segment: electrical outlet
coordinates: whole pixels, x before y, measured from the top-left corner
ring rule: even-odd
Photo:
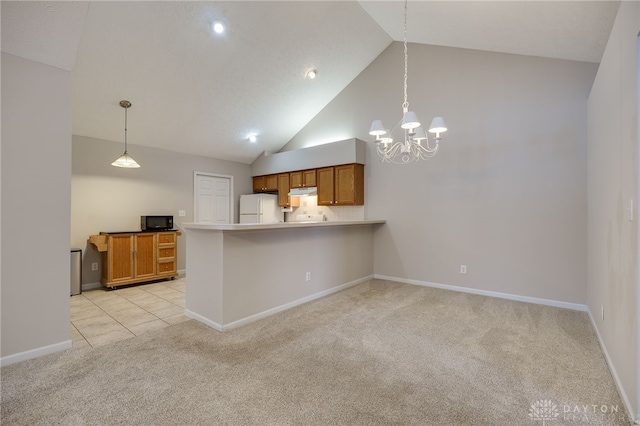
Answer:
[[[305,280],[308,282],[311,281],[311,272],[306,272]]]
[[[91,266],[91,270],[93,271],[97,271],[98,269],[98,263],[92,263]]]
[[[467,274],[467,266],[465,265],[461,265],[460,268],[460,273],[463,274]]]
[[[185,217],[186,215],[186,211],[184,210],[179,210],[178,214],[180,218],[181,217]]]

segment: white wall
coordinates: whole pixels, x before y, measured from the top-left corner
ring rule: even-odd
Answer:
[[[408,165],[381,164],[376,156],[374,144],[369,142],[365,178],[365,212],[368,219],[385,219],[389,222],[375,236],[375,274],[406,279],[464,287],[579,304],[586,303],[586,128],[586,100],[597,69],[596,64],[414,44],[409,44],[409,105],[427,125],[433,116],[444,115],[450,130],[445,134],[439,155],[428,162]],[[291,149],[352,137],[371,141],[368,131],[372,120],[378,118],[391,127],[401,118],[403,58],[402,43],[393,43],[284,148]],[[468,265],[468,275],[459,274],[460,264]]]
[[[588,200],[588,307],[622,389],[627,408],[636,412],[638,355],[637,348],[637,298],[638,214],[638,155],[637,44],[637,36],[640,29],[640,2],[622,2],[589,98]],[[634,199],[636,213],[633,221],[628,221],[626,208],[630,199]],[[604,307],[604,321],[601,316],[601,307]]]
[[[71,245],[83,249],[83,284],[100,282],[100,270],[91,272],[91,263],[97,262],[102,268],[100,254],[88,242],[89,236],[100,232],[133,231],[140,230],[140,215],[173,215],[175,226],[180,222],[193,222],[193,171],[207,172],[234,176],[234,219],[237,223],[239,195],[253,192],[250,174],[250,165],[138,146],[129,144],[129,153],[142,166],[138,169],[127,169],[114,167],[109,164],[123,152],[123,142],[115,142],[73,135],[71,218]],[[178,238],[178,270],[186,269],[185,254],[186,250],[185,235]],[[179,217],[178,210],[185,210],[187,216]]]
[[[2,52],[2,163],[1,170],[2,224],[1,354],[2,365],[71,347],[69,326],[70,264],[70,222],[71,126],[71,76],[68,72],[7,54]]]

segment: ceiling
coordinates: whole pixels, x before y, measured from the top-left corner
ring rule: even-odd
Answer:
[[[58,2],[2,1],[2,51],[73,72],[73,134],[117,141],[124,141],[124,112],[118,102],[125,98],[134,104],[128,112],[128,143],[248,163],[264,151],[277,152],[391,43],[403,39],[403,1],[333,1],[129,2]],[[408,6],[408,38],[411,42],[599,63],[617,12],[619,1],[411,1]],[[222,37],[211,32],[210,23],[217,19],[226,23],[227,31]],[[306,71],[315,68],[319,73],[315,80],[305,79]],[[249,134],[257,135],[257,143],[248,142]]]

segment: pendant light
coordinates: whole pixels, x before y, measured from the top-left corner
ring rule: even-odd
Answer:
[[[374,120],[369,131],[370,135],[375,136],[376,150],[382,162],[388,162],[400,164],[406,164],[414,161],[427,160],[437,154],[441,138],[440,133],[448,131],[442,117],[435,117],[429,128],[429,133],[435,133],[435,146],[431,146],[427,136],[415,112],[410,110],[407,95],[408,63],[407,32],[407,0],[404,1],[404,101],[402,105],[403,115],[401,119],[390,132],[385,128],[381,120]],[[381,137],[389,133],[387,137]]]
[[[123,154],[114,161],[111,165],[116,167],[129,168],[138,168],[141,166],[127,153],[127,111],[132,105],[128,100],[123,100],[118,104],[125,109],[125,118],[124,135],[125,149]]]

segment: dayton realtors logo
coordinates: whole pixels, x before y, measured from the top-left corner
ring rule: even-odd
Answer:
[[[529,409],[529,417],[534,421],[541,421],[543,426],[547,426],[547,422],[552,422],[558,420],[562,420],[564,425],[567,422],[573,422],[579,424],[588,424],[592,422],[599,424],[613,422],[620,420],[625,420],[627,417],[623,409],[621,413],[618,405],[595,404],[589,405],[577,405],[567,404],[557,405],[551,400],[546,399],[534,402]]]
[[[539,400],[532,404],[529,410],[529,417],[534,420],[538,421],[542,421],[542,425],[546,426],[546,422],[556,420],[560,416],[560,412],[557,406],[550,400]]]

